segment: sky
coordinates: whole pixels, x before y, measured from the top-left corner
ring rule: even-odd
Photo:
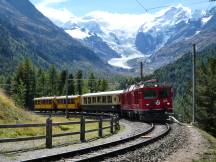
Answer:
[[[97,10],[110,12],[115,13],[122,13],[139,14],[145,12],[144,7],[151,10],[148,11],[151,12],[155,12],[163,8],[154,9],[149,9],[151,8],[159,7],[161,6],[174,5],[174,6],[180,3],[185,6],[189,7],[193,9],[204,9],[209,7],[213,4],[215,4],[215,2],[209,2],[209,0],[29,0],[35,5],[43,5],[49,7],[47,6],[57,9],[66,9],[68,10],[77,16],[82,16],[86,14],[87,13]],[[142,6],[139,4],[141,2]]]
[[[30,0],[42,13],[53,20],[57,23],[58,19],[60,24],[61,23],[67,22],[69,18],[77,16],[75,17],[81,17],[91,12],[96,11],[100,11],[112,13],[125,14],[132,14],[137,15],[146,13],[147,9],[148,13],[152,14],[169,6],[178,6],[176,5],[181,4],[184,6],[191,8],[192,10],[201,9],[208,9],[212,7],[212,6],[216,4],[216,2],[209,2],[209,0]]]

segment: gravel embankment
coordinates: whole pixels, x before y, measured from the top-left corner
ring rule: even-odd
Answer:
[[[169,134],[160,140],[154,143],[134,151],[129,152],[126,154],[117,156],[117,157],[105,160],[105,162],[115,162],[113,161],[136,162],[157,162],[164,161],[167,156],[179,149],[187,145],[188,133],[185,126],[180,126],[177,124],[172,124],[171,126],[171,130]]]
[[[120,120],[120,125],[124,127],[124,130],[117,134],[104,138],[93,141],[82,143],[78,142],[67,146],[62,147],[62,146],[55,147],[52,149],[40,149],[30,150],[28,149],[23,152],[18,152],[8,153],[10,152],[5,150],[21,150],[19,149],[23,147],[23,142],[9,143],[9,146],[8,144],[0,145],[4,147],[2,147],[0,152],[0,156],[4,155],[4,158],[7,158],[8,161],[21,161],[34,158],[62,153],[79,149],[97,145],[125,138],[142,132],[146,130],[150,125],[145,123],[139,122],[133,122],[125,120]],[[25,147],[32,147],[32,141],[28,141],[30,142],[24,142],[25,143]],[[39,144],[37,142],[33,142],[37,144]],[[2,161],[1,158],[0,161]]]

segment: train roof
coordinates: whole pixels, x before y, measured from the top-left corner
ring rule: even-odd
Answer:
[[[98,96],[102,96],[113,95],[117,95],[123,93],[123,90],[119,90],[115,91],[111,91],[103,92],[91,93],[83,94],[82,97]]]
[[[69,99],[72,98],[76,98],[80,96],[78,95],[69,95],[68,97]],[[56,99],[62,99],[66,98],[66,96],[57,96]]]
[[[132,85],[123,91],[126,92],[130,92],[138,89],[149,88],[169,88],[172,86],[164,85],[163,85],[155,83],[156,84],[138,84]]]
[[[34,100],[45,100],[54,99],[56,97],[51,96],[53,97],[44,97],[34,98]]]
[[[56,98],[57,99],[64,99],[67,97],[65,96],[49,96],[51,97],[46,97],[34,98],[34,100],[48,100]],[[80,96],[78,95],[69,95],[68,97],[69,99],[72,98],[76,98]]]

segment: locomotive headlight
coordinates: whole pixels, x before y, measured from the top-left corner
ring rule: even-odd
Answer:
[[[169,101],[168,103],[167,101],[167,105],[170,105]]]
[[[149,104],[146,104],[146,106],[149,106]]]

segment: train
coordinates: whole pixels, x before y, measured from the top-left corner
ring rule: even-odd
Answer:
[[[173,91],[171,86],[166,85],[154,84],[150,84],[148,82],[132,85],[126,89],[122,90],[102,92],[93,93],[89,93],[81,95],[71,96],[60,96],[46,97],[34,98],[34,110],[37,111],[73,111],[96,112],[113,113],[117,113],[121,116],[126,116],[130,118],[137,118],[141,120],[161,119],[165,119],[169,113],[173,113]]]

